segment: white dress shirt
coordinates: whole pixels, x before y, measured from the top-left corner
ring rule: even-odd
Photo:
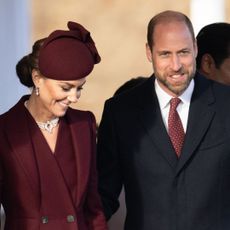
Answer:
[[[181,98],[181,103],[178,105],[177,110],[177,111],[179,115],[185,132],[186,132],[187,128],[188,115],[189,111],[190,104],[191,98],[193,92],[194,86],[194,79],[192,79],[189,85],[182,95],[179,96],[180,100]],[[163,121],[168,132],[168,120],[170,105],[170,101],[173,97],[165,92],[160,86],[156,78],[155,83],[155,89],[156,93],[159,103]]]

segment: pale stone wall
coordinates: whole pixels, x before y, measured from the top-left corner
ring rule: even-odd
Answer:
[[[147,60],[145,54],[146,30],[147,25],[151,17],[158,12],[168,9],[172,9],[182,11],[188,15],[189,9],[189,2],[185,0],[179,0],[175,1],[167,0],[163,0],[159,1],[155,0],[150,1],[130,0],[69,0],[49,0],[43,1],[37,0],[33,0],[32,11],[32,42],[39,38],[46,36],[53,30],[57,28],[66,29],[66,22],[70,20],[76,21],[84,25],[91,33],[95,41],[102,58],[101,63],[95,66],[94,70],[90,75],[82,93],[82,97],[76,107],[86,110],[88,109],[94,112],[99,123],[105,99],[110,97],[119,86],[129,79],[140,75],[149,76],[152,72],[151,64]]]

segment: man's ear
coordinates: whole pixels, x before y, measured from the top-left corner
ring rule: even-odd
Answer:
[[[152,52],[148,44],[146,42],[146,53],[147,59],[150,61],[148,62],[152,62]]]
[[[210,75],[213,71],[214,68],[216,68],[214,59],[212,57],[210,54],[204,54],[201,59],[201,64],[200,68],[202,72],[206,75]]]

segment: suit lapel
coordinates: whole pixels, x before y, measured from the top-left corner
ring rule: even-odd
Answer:
[[[184,144],[177,168],[177,173],[181,172],[180,171],[186,163],[192,156],[194,152],[197,148],[206,132],[215,114],[212,104],[214,103],[214,98],[211,86],[211,84],[200,76],[195,77],[195,87],[193,95],[191,101],[188,120],[188,125]]]
[[[140,111],[140,118],[142,123],[153,142],[154,148],[158,150],[171,166],[172,168],[176,168],[176,172],[179,173],[186,163],[192,156],[194,152],[200,143],[208,128],[215,114],[212,104],[214,103],[214,97],[211,86],[210,82],[201,76],[197,74],[195,78],[195,86],[193,94],[191,101],[188,120],[188,125],[184,144],[180,158],[178,160],[171,143],[163,122],[161,113],[159,105],[153,84],[153,78],[150,78],[146,83],[145,88],[143,88],[141,96],[139,98],[139,104],[142,109]]]
[[[173,168],[175,168],[177,164],[178,160],[176,155],[171,144],[169,137],[162,119],[162,117],[157,97],[154,88],[153,78],[150,78],[146,83],[146,88],[144,88],[143,93],[140,98],[139,103],[142,108],[140,112],[140,117],[141,121],[152,141],[155,149],[157,149],[162,155],[170,165]]]
[[[32,145],[31,138],[31,134],[29,131],[28,119],[31,119],[30,115],[24,107],[24,102],[26,99],[25,97],[20,100],[16,106],[12,108],[8,115],[6,123],[6,134],[13,151],[14,155],[26,176],[34,192],[34,193],[38,193],[39,189],[39,180],[36,162]]]

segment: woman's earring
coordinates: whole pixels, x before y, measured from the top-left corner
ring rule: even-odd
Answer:
[[[40,93],[39,92],[39,87],[35,87],[35,93],[38,97]]]

